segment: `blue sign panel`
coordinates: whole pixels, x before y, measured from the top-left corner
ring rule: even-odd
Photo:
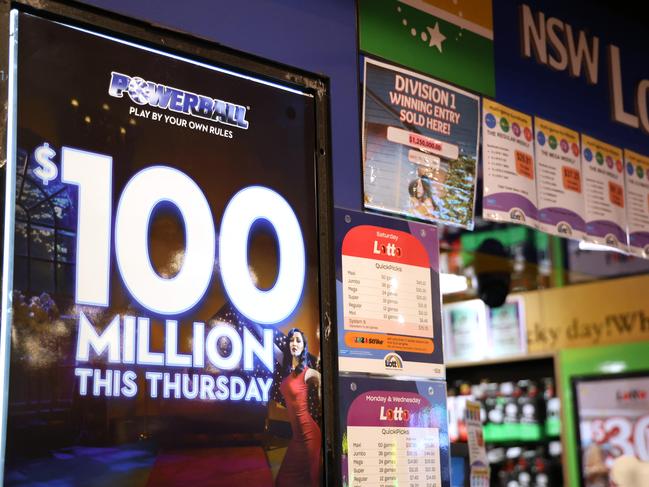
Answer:
[[[649,148],[649,109],[647,105],[647,92],[649,88],[649,66],[646,46],[637,42],[639,33],[644,32],[646,28],[628,15],[615,15],[600,5],[581,2],[563,2],[551,0],[533,3],[509,0],[494,3],[494,15],[496,78],[496,97],[498,101],[522,111],[545,118],[619,146],[646,152]]]

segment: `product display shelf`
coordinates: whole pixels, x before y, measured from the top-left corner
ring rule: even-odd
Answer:
[[[497,357],[474,361],[451,361],[446,364],[446,369],[465,369],[477,367],[484,367],[491,368],[491,366],[496,366],[510,364],[541,361],[555,361],[555,353],[532,353],[530,354],[526,354]],[[449,375],[455,375],[454,371],[453,373],[449,373]]]
[[[484,435],[486,444],[492,464],[492,478],[491,485],[500,486],[503,481],[510,481],[524,469],[521,465],[528,465],[530,472],[541,463],[545,462],[545,468],[553,473],[555,479],[561,477],[560,459],[558,455],[561,429],[557,410],[551,415],[545,398],[542,402],[544,406],[543,411],[538,411],[540,424],[535,425],[517,424],[503,424],[495,425],[486,421]],[[542,384],[551,382],[554,397],[558,399],[560,391],[556,381],[559,376],[557,356],[553,353],[534,353],[530,354],[492,358],[476,361],[459,361],[447,363],[447,378],[450,394],[457,394],[456,398],[462,398],[460,391],[464,388],[466,393],[467,384],[474,385],[484,383],[497,384],[501,387],[506,384],[510,387],[517,387],[519,383],[533,383],[538,386],[537,397],[539,401],[545,394]],[[451,444],[452,455],[463,456],[467,444],[461,441],[457,441]],[[518,403],[519,416],[523,416],[523,406]],[[459,421],[461,413],[457,412],[455,419]],[[502,410],[507,411],[507,403]],[[493,459],[500,456],[499,462]],[[501,396],[501,388],[497,392]],[[552,415],[554,419],[547,421]],[[462,425],[459,429],[461,435]]]

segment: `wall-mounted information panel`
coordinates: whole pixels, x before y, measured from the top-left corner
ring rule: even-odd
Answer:
[[[441,379],[445,378],[439,284],[439,247],[436,227],[418,222],[409,222],[374,215],[336,209],[334,215],[337,238],[336,251],[340,258],[336,266],[336,288],[338,299],[338,364],[340,372]]]
[[[342,448],[341,458],[343,482],[350,487],[361,487],[372,485],[383,487],[404,485],[410,487],[450,487],[448,422],[445,405],[446,397],[446,383],[439,381],[417,380],[408,381],[347,376],[340,379]]]

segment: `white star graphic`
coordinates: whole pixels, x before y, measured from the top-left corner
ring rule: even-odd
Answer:
[[[436,22],[434,28],[429,27],[425,28],[428,30],[430,38],[429,47],[433,47],[433,46],[437,47],[440,53],[442,52],[442,42],[447,38],[440,32],[438,23]]]

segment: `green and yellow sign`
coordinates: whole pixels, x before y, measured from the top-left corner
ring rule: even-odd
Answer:
[[[491,0],[465,0],[459,3],[448,0],[359,0],[360,47],[362,51],[451,82],[489,96],[495,96],[492,6]]]

